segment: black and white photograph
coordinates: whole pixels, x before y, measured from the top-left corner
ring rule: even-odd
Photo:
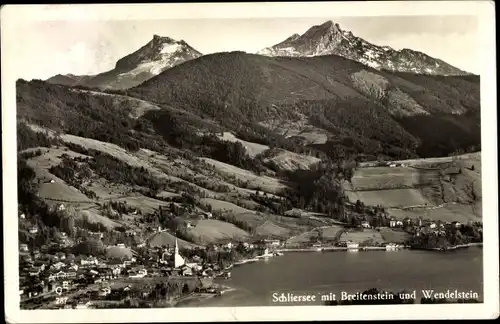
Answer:
[[[149,4],[7,5],[1,11],[4,240],[6,320],[13,322],[47,322],[142,321],[160,318],[178,321],[235,320],[498,318],[498,235],[495,31],[494,4],[487,1],[370,1],[366,2]],[[376,311],[362,311],[377,304]]]

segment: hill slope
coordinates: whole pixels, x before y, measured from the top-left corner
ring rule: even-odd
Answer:
[[[331,154],[357,154],[384,155],[394,158],[407,158],[414,156],[446,155],[459,148],[466,149],[472,145],[479,145],[479,76],[420,76],[408,73],[392,73],[373,69],[356,62],[334,55],[305,58],[269,57],[236,52],[207,55],[172,68],[138,86],[126,91],[127,95],[149,100],[158,104],[181,108],[206,120],[211,120],[230,130],[236,131],[241,139],[249,138],[269,146],[269,132],[274,133],[280,124],[301,123],[306,127],[313,126],[320,131],[329,133],[327,142],[316,147]],[[452,139],[441,137],[430,139],[421,132],[418,125],[433,119],[435,129],[451,129]],[[342,146],[344,152],[332,153],[331,148]],[[466,143],[461,143],[461,138],[474,138]]]

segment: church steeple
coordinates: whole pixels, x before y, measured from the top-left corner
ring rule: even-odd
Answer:
[[[174,257],[174,267],[176,268],[180,267],[185,264],[185,260],[184,259],[179,253],[178,242],[177,237],[175,240]]]

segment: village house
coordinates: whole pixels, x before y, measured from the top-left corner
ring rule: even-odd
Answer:
[[[128,272],[128,276],[131,278],[142,278],[146,276],[147,276],[147,270],[143,268],[134,268]]]
[[[418,221],[418,226],[421,227],[423,226],[423,222],[422,218],[419,218]]]
[[[35,226],[34,226],[29,229],[29,233],[34,234],[38,233],[38,228]]]
[[[35,249],[32,253],[34,258],[36,259],[40,258],[41,254],[39,250],[37,249]]]
[[[403,221],[399,220],[396,221],[396,226],[401,227],[404,225]]]
[[[58,211],[64,211],[66,209],[64,205],[65,204],[59,204],[57,208]]]
[[[99,263],[98,259],[95,257],[90,256],[86,259],[82,259],[81,261],[81,265],[84,266],[89,266],[98,265]]]
[[[390,219],[389,225],[391,228],[396,227],[396,220],[392,218],[393,219]]]
[[[68,266],[70,267],[68,268],[74,271],[78,271],[79,267],[76,263],[72,263]]]
[[[26,244],[20,244],[19,251],[22,252],[28,252],[29,250],[28,245]]]
[[[180,274],[183,276],[192,276],[193,274],[192,268],[186,265],[183,265],[180,269]]]
[[[61,268],[65,268],[67,265],[64,263],[59,261],[59,262],[56,263],[51,265],[50,269],[53,270],[60,270]]]
[[[88,233],[89,237],[96,239],[102,239],[104,236],[105,235],[101,232],[95,232],[89,231]]]
[[[263,242],[265,246],[270,247],[279,247],[281,244],[280,240],[276,239],[264,239]]]
[[[112,268],[112,274],[115,276],[119,276],[121,273],[122,272],[122,268],[119,266],[115,266],[113,267]]]
[[[60,271],[58,272],[53,275],[56,281],[57,280],[64,279],[68,278],[68,273],[63,271]]]
[[[108,287],[103,287],[105,288],[101,288],[98,295],[102,297],[107,296],[110,294],[111,294],[111,289]]]
[[[29,275],[32,276],[39,276],[42,271],[44,271],[40,268],[42,267],[32,267],[29,271]]]
[[[363,221],[362,223],[361,221],[361,226],[364,228],[369,228],[371,227],[368,221]]]
[[[438,226],[434,223],[430,223],[429,228],[434,229]]]

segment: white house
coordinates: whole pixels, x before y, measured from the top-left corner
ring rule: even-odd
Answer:
[[[121,267],[119,266],[115,266],[117,267],[112,268],[112,274],[116,276],[120,275],[122,271]]]
[[[391,228],[392,227],[395,227],[396,225],[396,220],[395,219],[391,219],[389,224]]]
[[[362,227],[365,228],[369,228],[371,227],[368,221],[363,221],[361,224]]]
[[[66,209],[64,205],[65,204],[60,204],[59,206],[58,204],[57,210],[60,211],[64,211]]]
[[[29,250],[28,245],[26,244],[20,244],[20,246],[19,250],[22,252],[28,252]]]
[[[111,289],[109,287],[105,287],[105,288],[100,289],[99,294],[99,296],[106,296],[110,294],[111,293]]]
[[[54,278],[57,280],[61,279],[65,279],[69,276],[68,275],[67,273],[63,271],[59,271],[58,273],[54,274]]]
[[[82,266],[91,265],[98,265],[98,259],[95,257],[89,257],[89,258],[81,260],[81,264]]]
[[[438,226],[434,223],[432,223],[428,226],[432,229],[434,229]]]
[[[213,218],[213,216],[211,212],[203,212],[203,216],[207,219],[209,219]]]
[[[34,226],[29,229],[29,233],[34,234],[38,233],[38,228],[35,226]]]
[[[21,215],[20,213],[20,218],[23,219],[25,219],[25,215],[23,212]]]
[[[396,226],[403,226],[404,225],[403,221],[399,220],[397,221],[396,222]]]
[[[60,270],[61,268],[65,268],[66,266],[66,264],[62,262],[58,262],[54,264],[49,268],[55,270]]]

